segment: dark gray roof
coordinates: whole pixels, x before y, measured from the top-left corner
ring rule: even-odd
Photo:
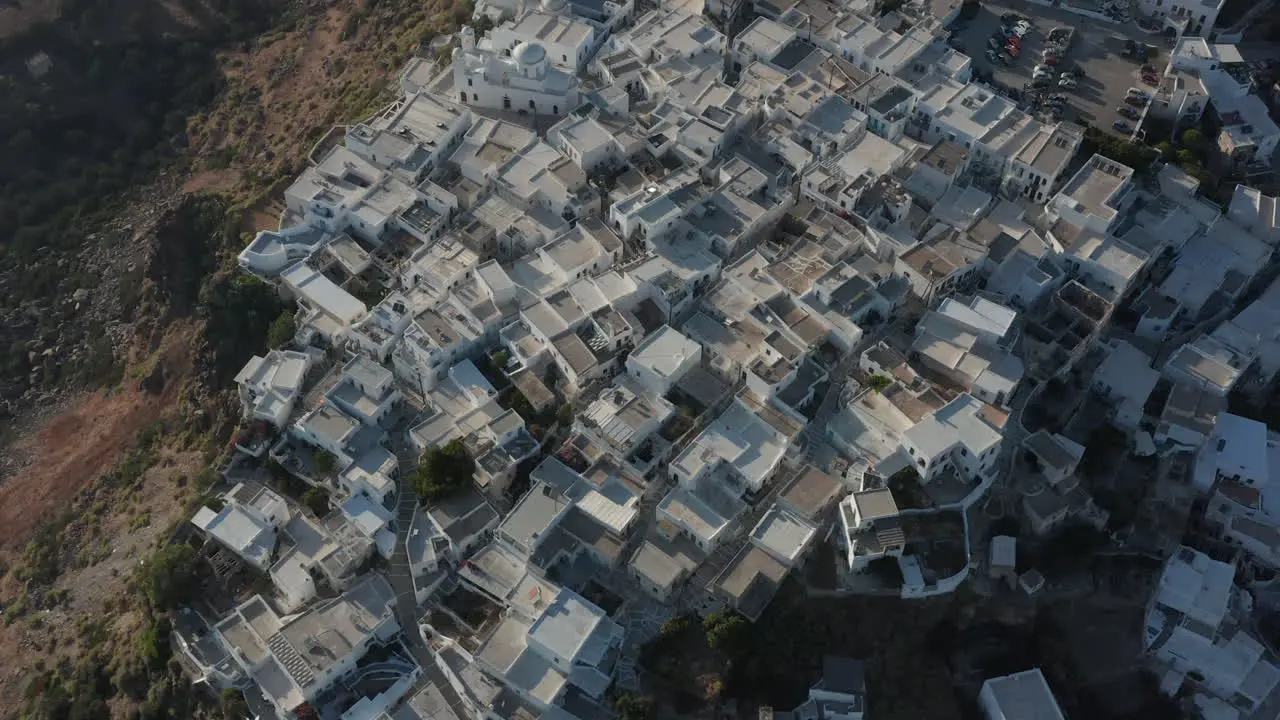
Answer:
[[[826,655],[823,659],[823,676],[820,684],[822,689],[834,692],[848,694],[862,694],[865,690],[865,663],[861,660],[835,655]]]

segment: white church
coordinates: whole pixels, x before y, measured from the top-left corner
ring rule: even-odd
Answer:
[[[476,48],[474,29],[465,26],[460,31],[461,46],[454,51],[454,85],[461,103],[471,106],[547,115],[564,115],[579,104],[578,77],[551,66],[545,47],[537,43],[524,42],[514,46],[509,55]]]

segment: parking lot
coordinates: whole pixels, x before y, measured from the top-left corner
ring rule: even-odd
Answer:
[[[1123,26],[1092,20],[1060,10],[1022,3],[984,3],[979,11],[960,32],[964,52],[972,57],[976,73],[991,77],[997,86],[1011,90],[1013,97],[1023,101],[1022,90],[1031,80],[1033,68],[1039,62],[1049,31],[1061,27],[1075,27],[1075,35],[1065,57],[1061,58],[1060,69],[1065,70],[1078,67],[1084,72],[1074,89],[1050,88],[1050,92],[1062,92],[1068,99],[1063,119],[1091,125],[1110,132],[1115,121],[1122,118],[1115,109],[1124,104],[1127,88],[1136,87],[1149,91],[1153,89],[1142,84],[1139,62],[1123,55],[1127,40],[1156,45],[1160,51],[1153,64],[1161,71],[1167,62],[1169,47],[1166,40],[1145,34],[1133,22]],[[1032,29],[1023,39],[1021,53],[1007,65],[993,64],[985,57],[989,38],[1001,28],[1001,15],[1011,12],[1024,16],[1032,23]]]

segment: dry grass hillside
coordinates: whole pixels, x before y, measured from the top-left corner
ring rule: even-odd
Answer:
[[[308,152],[332,126],[363,120],[393,99],[397,70],[422,44],[451,29],[469,13],[441,0],[419,3],[356,0],[336,2],[281,29],[261,37],[244,50],[219,54],[219,64],[228,85],[223,100],[207,112],[192,117],[188,124],[197,186],[233,193],[240,199],[252,200],[271,185],[291,178],[301,167]]]
[[[264,290],[239,287],[227,269],[246,230],[271,224],[272,192],[302,168],[310,148],[334,125],[360,121],[392,99],[397,69],[425,42],[454,28],[470,9],[440,2],[340,0],[290,8],[277,28],[217,52],[216,63],[225,81],[216,101],[188,117],[177,164],[126,208],[115,223],[133,231],[126,272],[143,281],[122,283],[117,321],[127,328],[113,348],[117,363],[101,390],[45,394],[62,398],[66,409],[41,415],[39,406],[24,407],[39,421],[16,423],[18,435],[0,448],[20,469],[0,481],[0,717],[220,717],[217,699],[193,697],[168,656],[166,614],[140,590],[139,571],[190,514],[214,479],[210,466],[225,446],[236,403],[226,400],[227,367],[243,363],[258,337],[224,342],[227,327],[254,334],[275,315],[240,324],[242,309],[217,300],[230,293],[249,299]],[[227,216],[190,234],[210,237],[193,252],[174,227],[140,233],[136,218],[154,218],[157,207],[174,207],[174,194],[219,194]],[[57,0],[34,0],[0,10],[0,40],[57,13]],[[198,23],[198,4],[177,0],[156,5],[174,21]]]

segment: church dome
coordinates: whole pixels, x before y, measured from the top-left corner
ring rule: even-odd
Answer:
[[[544,48],[540,44],[523,42],[515,47],[512,52],[513,59],[522,66],[530,66],[535,65],[543,61],[546,55]]]

